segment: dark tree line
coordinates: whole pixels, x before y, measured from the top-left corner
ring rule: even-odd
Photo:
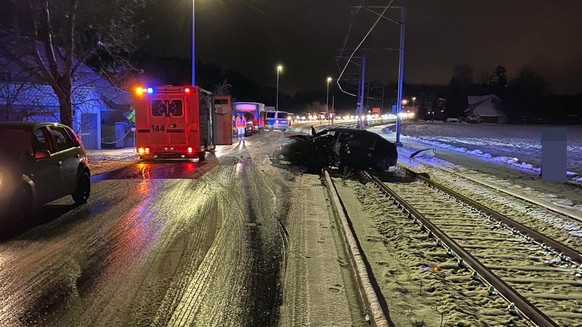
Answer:
[[[482,73],[478,82],[473,81],[473,69],[467,65],[459,65],[454,68],[452,77],[448,86],[405,86],[406,93],[416,95],[420,110],[419,119],[444,119],[449,117],[460,118],[466,117],[465,111],[468,107],[467,96],[476,96],[494,94],[501,98],[503,102],[500,109],[506,114],[506,121],[510,123],[540,123],[577,124],[582,123],[582,94],[574,95],[556,95],[548,81],[529,67],[524,67],[513,77],[508,77],[506,67],[498,66],[489,73]]]
[[[215,64],[198,61],[196,69],[197,75],[197,82],[199,86],[216,94],[228,94],[232,96],[234,101],[247,101],[260,102],[274,106],[276,101],[276,87],[260,85],[242,74],[231,70],[224,70]],[[189,85],[191,81],[190,71],[191,63],[190,59],[170,57],[155,57],[142,52],[135,55],[133,59],[134,64],[141,68],[141,72],[134,76],[131,83],[137,85],[145,83],[152,85]],[[308,105],[315,101],[325,101],[325,95],[320,92],[299,92],[292,95],[280,91],[279,96],[279,107],[290,112],[303,112]]]

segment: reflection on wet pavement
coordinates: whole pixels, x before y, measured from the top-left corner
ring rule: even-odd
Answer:
[[[203,172],[199,169],[208,164],[208,161],[201,162],[185,161],[142,161],[117,170],[93,176],[91,180],[92,182],[96,182],[104,180],[119,179],[183,179],[198,178]]]

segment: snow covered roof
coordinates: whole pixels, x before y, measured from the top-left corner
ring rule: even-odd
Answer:
[[[37,84],[44,84],[44,82],[37,72],[32,69],[35,65],[29,49],[33,45],[29,40],[14,36],[3,36],[1,41],[2,43],[11,45],[10,50],[6,47],[0,47],[0,71],[4,71],[10,74],[10,80],[7,82],[36,82],[30,85],[38,88]],[[120,106],[128,106],[133,104],[133,99],[130,93],[113,85],[106,79],[101,76],[88,66],[83,63],[79,63],[72,80],[73,88],[82,94],[89,88],[93,88],[93,92],[99,95],[103,100],[104,104],[110,103]],[[45,52],[43,43],[37,41],[36,45],[43,61]],[[16,55],[19,59],[14,59]],[[74,62],[77,59],[73,58]]]
[[[15,108],[28,108],[57,109],[60,107],[58,99],[50,86],[45,84],[21,83],[0,83],[0,104],[9,104]],[[72,101],[73,107],[84,112],[94,112],[96,109],[101,110],[107,110],[107,106],[101,99],[93,87],[87,86],[73,87],[72,96]]]
[[[499,104],[502,102],[501,99],[494,94],[490,94],[485,96],[467,96],[469,107],[465,110],[470,116],[489,117],[499,117],[503,115],[503,112],[499,108]]]
[[[488,94],[490,95],[480,96],[468,96],[468,104],[471,105],[481,103],[491,98],[495,98],[497,101],[501,102],[501,99],[494,94]]]

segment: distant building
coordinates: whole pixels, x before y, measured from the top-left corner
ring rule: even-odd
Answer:
[[[467,121],[475,123],[503,123],[505,119],[505,115],[501,108],[502,100],[497,96],[493,94],[491,94],[484,96],[467,96],[469,107],[465,111],[467,114]]]
[[[99,149],[103,146],[108,147],[118,147],[129,146],[133,144],[130,121],[126,118],[133,108],[133,100],[130,94],[126,91],[116,87],[100,76],[89,67],[81,63],[73,79],[72,84],[73,129],[79,134],[85,147],[92,149]],[[56,95],[51,87],[31,69],[11,59],[12,54],[4,47],[0,47],[0,121],[60,121],[60,106]]]

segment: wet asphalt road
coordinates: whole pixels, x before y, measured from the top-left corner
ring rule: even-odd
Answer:
[[[86,205],[75,206],[69,196],[38,209],[31,227],[4,235],[0,246],[0,326],[275,326],[278,321],[278,309],[281,303],[280,275],[285,251],[285,232],[283,228],[288,211],[287,186],[279,175],[270,173],[266,153],[276,145],[276,139],[256,139],[247,141],[248,147],[229,147],[218,158],[213,156],[205,162],[139,162],[120,170],[92,177],[92,196]]]

